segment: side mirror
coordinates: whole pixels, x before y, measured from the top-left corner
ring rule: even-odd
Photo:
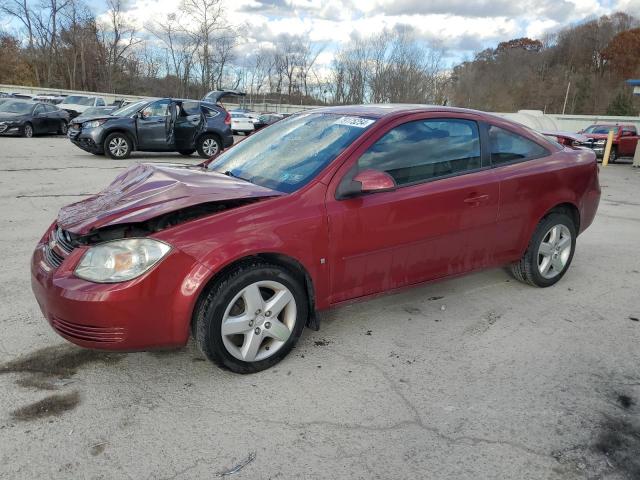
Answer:
[[[382,192],[395,190],[397,185],[392,176],[385,172],[372,169],[367,169],[358,173],[348,185],[340,189],[339,194],[340,198],[352,197],[361,194]]]

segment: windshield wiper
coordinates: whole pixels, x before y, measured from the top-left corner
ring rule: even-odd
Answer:
[[[249,183],[254,183],[249,180],[250,179],[245,178],[233,173],[233,172],[228,170],[224,172],[224,175],[234,178],[236,178],[245,181]]]

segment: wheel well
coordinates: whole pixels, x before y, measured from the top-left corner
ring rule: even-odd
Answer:
[[[255,255],[244,257],[233,262],[222,269],[213,275],[202,290],[192,314],[192,326],[201,301],[204,297],[210,286],[233,270],[242,265],[260,260],[279,266],[286,270],[299,280],[306,290],[309,303],[309,317],[305,326],[317,331],[319,328],[319,321],[316,314],[315,307],[315,291],[312,280],[307,271],[302,264],[296,260],[283,254],[271,253],[261,253]]]
[[[221,148],[220,151],[222,151],[223,145],[222,139],[220,135],[218,133],[209,131],[205,131],[198,135],[195,142],[197,146],[197,144],[203,136],[207,135],[208,136],[212,136],[216,138],[219,143]]]
[[[554,207],[545,214],[545,217],[552,213],[563,213],[568,215],[572,220],[576,229],[576,233],[580,231],[580,214],[578,208],[574,204],[568,203],[562,203]]]
[[[104,135],[102,142],[104,145],[104,142],[108,136],[114,133],[120,133],[124,135],[130,140],[132,144],[133,150],[137,150],[137,143],[134,137],[131,133],[126,130],[118,128],[116,128],[106,132]]]

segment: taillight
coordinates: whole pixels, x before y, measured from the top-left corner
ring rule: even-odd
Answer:
[[[231,116],[229,112],[226,112],[226,116],[224,122],[227,125],[231,125]]]

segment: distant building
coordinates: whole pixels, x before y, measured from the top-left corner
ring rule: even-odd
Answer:
[[[638,96],[640,96],[640,79],[630,79],[625,81],[626,84],[633,87],[633,95]]]

